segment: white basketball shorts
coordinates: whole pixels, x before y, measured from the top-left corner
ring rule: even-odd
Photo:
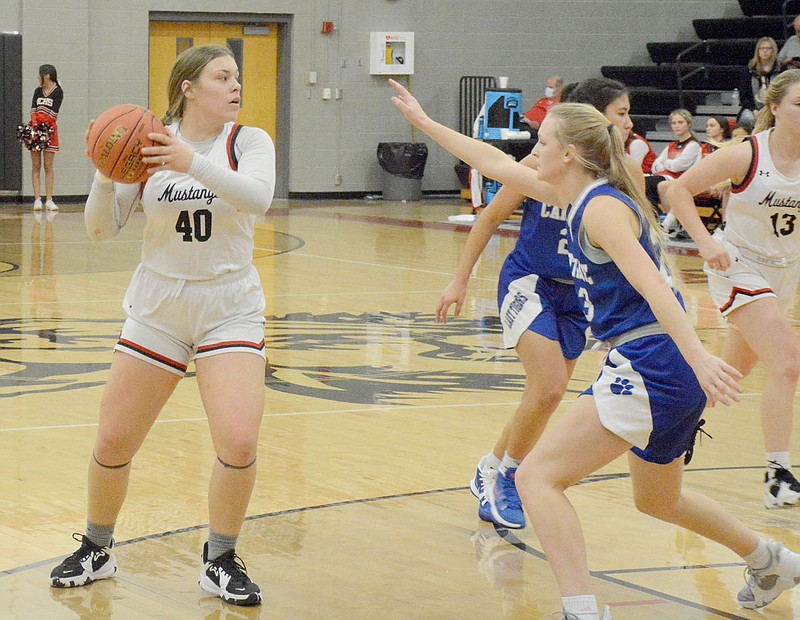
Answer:
[[[168,278],[139,265],[134,274],[122,305],[127,316],[116,349],[182,376],[186,373],[188,364],[191,359],[232,352],[244,352],[253,353],[265,358],[265,300],[257,270],[252,266],[212,280],[197,281]]]

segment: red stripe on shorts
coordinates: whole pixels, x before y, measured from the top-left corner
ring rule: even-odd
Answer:
[[[227,341],[205,346],[199,347],[197,353],[203,353],[228,348],[248,348],[258,350],[263,350],[265,347],[265,340],[262,339],[261,343],[256,343],[249,341]]]
[[[752,297],[772,292],[772,289],[769,287],[753,291],[736,287],[734,287],[728,301],[720,308],[720,312],[724,312],[733,304],[736,297],[739,294]]]
[[[185,373],[187,369],[187,366],[141,346],[126,339],[120,338],[118,344],[123,347],[127,348],[155,361]]]

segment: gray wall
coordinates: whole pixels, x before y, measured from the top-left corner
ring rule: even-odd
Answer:
[[[568,82],[599,75],[602,64],[648,63],[645,46],[648,41],[695,40],[691,19],[741,15],[735,0],[260,0],[225,0],[225,10],[234,13],[278,14],[292,17],[288,64],[288,160],[282,192],[359,192],[380,190],[380,172],[375,153],[378,142],[420,140],[390,103],[387,78],[369,75],[369,31],[415,31],[416,72],[410,79],[411,89],[431,116],[455,129],[458,122],[458,81],[462,75],[509,75],[511,86],[523,89],[525,109],[542,95],[544,79],[557,72]],[[219,0],[1,0],[0,30],[19,30],[23,35],[23,108],[27,111],[40,63],[55,63],[66,94],[59,120],[62,149],[56,160],[56,195],[86,195],[93,169],[83,155],[83,138],[88,118],[121,101],[147,105],[148,79],[148,16],[151,11],[218,13]],[[458,188],[453,157],[432,144],[422,190],[450,190]],[[324,101],[321,97],[322,87],[343,88],[343,99]],[[302,78],[308,70],[318,71],[318,85],[308,88]],[[29,159],[25,158],[23,194],[30,197]],[[337,30],[331,35],[320,34],[321,21],[334,21]],[[335,174],[342,174],[342,185],[334,185]]]

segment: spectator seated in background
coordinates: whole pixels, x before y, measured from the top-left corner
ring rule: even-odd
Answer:
[[[753,57],[748,63],[748,69],[750,77],[752,94],[755,109],[760,110],[764,106],[763,97],[772,78],[781,71],[781,64],[778,59],[778,47],[776,41],[771,37],[762,37],[757,41]]]
[[[631,131],[625,143],[625,152],[631,156],[641,167],[644,174],[651,174],[652,170],[652,165],[656,158],[656,155],[648,141],[643,137]]]
[[[702,148],[692,132],[692,114],[686,109],[677,109],[672,112],[669,117],[671,128],[677,139],[666,146],[653,163],[650,176],[646,178],[646,191],[648,199],[657,209],[663,209],[662,193],[664,188],[659,189],[659,185],[663,182],[677,178],[702,158]],[[672,237],[679,235],[682,230],[676,218],[667,214],[663,222],[664,230]]]
[[[778,60],[782,69],[796,68],[800,68],[800,15],[797,15],[793,22],[794,35],[787,39],[778,54]]]
[[[726,142],[732,138],[732,128],[730,123],[727,118],[720,116],[712,116],[708,118],[706,126],[706,140],[701,144],[702,156],[705,156],[716,150]]]
[[[670,114],[669,118],[672,131],[677,138],[663,149],[652,165],[652,174],[672,178],[677,178],[701,158],[701,147],[692,130],[692,115],[687,109],[677,109]]]
[[[545,96],[537,101],[523,116],[520,121],[534,130],[538,130],[548,111],[555,105],[560,104],[563,85],[563,79],[558,76],[551,76],[547,78]]]

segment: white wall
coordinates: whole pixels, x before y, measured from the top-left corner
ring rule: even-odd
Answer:
[[[511,86],[523,89],[525,109],[541,96],[546,75],[558,72],[567,82],[600,75],[601,65],[648,63],[645,46],[648,41],[695,40],[691,19],[740,15],[737,2],[730,0],[259,0],[225,0],[225,12],[291,14],[290,159],[287,188],[291,192],[359,192],[380,190],[380,173],[375,153],[378,142],[420,140],[391,105],[387,78],[369,75],[369,31],[415,31],[416,72],[410,80],[412,90],[433,117],[454,128],[458,122],[458,82],[462,75],[509,75]],[[59,121],[62,150],[56,159],[56,195],[86,195],[92,169],[83,155],[83,138],[88,118],[119,102],[148,103],[148,16],[150,11],[220,11],[219,0],[2,0],[0,30],[19,30],[23,35],[23,107],[27,110],[40,63],[55,64],[66,95]],[[422,190],[450,190],[459,187],[453,170],[454,158],[431,144]],[[343,88],[343,100],[322,101],[321,88]],[[306,70],[318,71],[318,86],[310,88],[303,85]],[[322,20],[334,21],[337,30],[331,36],[319,33]],[[29,161],[25,158],[23,194],[29,196]],[[335,174],[342,174],[343,184],[334,185]],[[48,25],[42,25],[42,15],[48,15]]]
[[[19,31],[21,27],[21,3],[15,2],[9,2],[5,0],[0,6],[0,31],[6,32]]]

